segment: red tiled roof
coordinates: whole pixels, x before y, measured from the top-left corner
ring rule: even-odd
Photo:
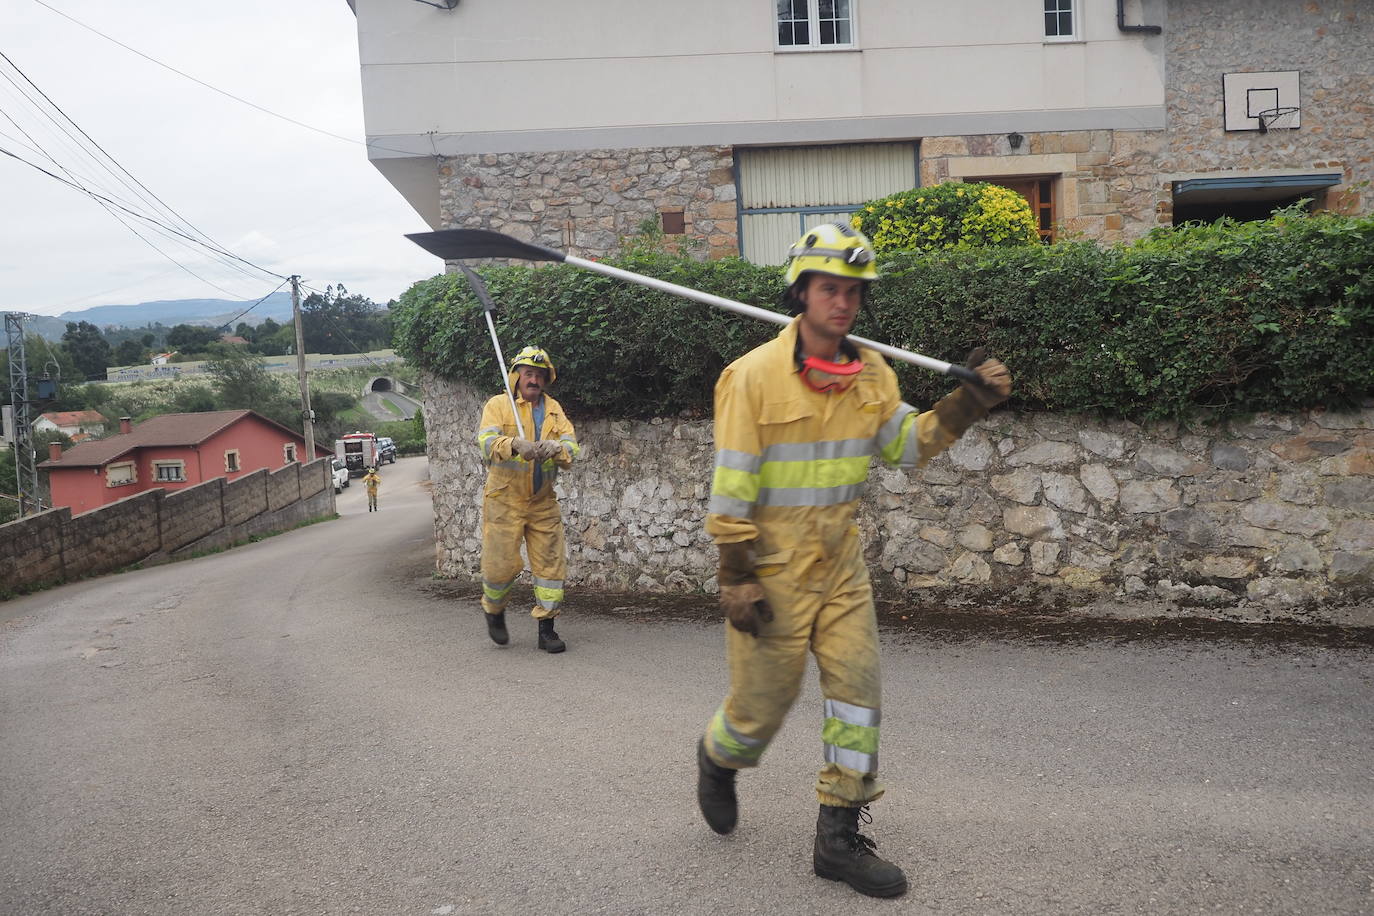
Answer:
[[[267,424],[277,428],[299,440],[303,440],[303,436],[246,408],[211,412],[168,414],[153,417],[133,427],[130,432],[80,444],[65,451],[58,460],[47,460],[37,465],[44,468],[99,467],[138,448],[147,447],[168,447],[197,445],[229,426],[250,415]]]
[[[90,410],[70,411],[48,412],[41,414],[39,419],[45,419],[59,427],[74,427],[84,425],[104,425],[108,422],[98,411]]]

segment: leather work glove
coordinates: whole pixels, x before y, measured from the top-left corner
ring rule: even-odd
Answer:
[[[537,447],[536,443],[517,437],[512,439],[511,447],[513,452],[526,461],[531,461],[536,460],[536,451]]]
[[[733,542],[719,545],[720,559],[718,578],[720,589],[720,603],[731,625],[739,631],[757,637],[761,623],[772,622],[773,614],[765,599],[763,590],[754,571],[754,554],[752,542]]]
[[[978,347],[969,354],[967,366],[978,372],[985,384],[981,386],[964,383],[959,388],[936,403],[933,408],[942,427],[955,436],[960,436],[979,419],[987,415],[990,409],[1008,398],[1011,391],[1011,375],[1006,366],[996,359],[986,359],[984,348]]]
[[[983,386],[965,384],[961,386],[968,389],[970,395],[985,408],[990,409],[1007,400],[1011,392],[1011,375],[1007,367],[995,358],[987,358],[983,347],[977,347],[969,354],[967,366],[977,371],[983,381]]]
[[[547,460],[555,458],[563,449],[562,444],[556,440],[542,440],[534,444],[534,449],[535,457],[539,460]]]

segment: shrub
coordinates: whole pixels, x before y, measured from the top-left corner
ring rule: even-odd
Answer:
[[[879,254],[905,250],[928,251],[975,246],[1014,246],[1034,244],[1039,241],[1034,215],[1025,199],[1014,191],[984,182],[948,182],[943,184],[902,191],[863,205],[852,217],[851,224],[869,236]]]
[[[1101,248],[1089,242],[888,253],[854,333],[946,360],[961,361],[973,345],[984,344],[1010,367],[1016,379],[1013,406],[1023,409],[1092,410],[1133,418],[1181,417],[1204,407],[1229,413],[1354,405],[1374,393],[1374,217],[1309,216],[1286,210],[1263,222],[1159,229],[1137,243]],[[521,265],[482,269],[500,309],[496,320],[508,356],[527,342],[549,347],[560,373],[554,392],[574,416],[641,417],[710,414],[714,381],[727,363],[777,333],[777,327],[562,265],[532,269]],[[426,370],[496,393],[502,384],[480,310],[460,276],[439,276],[413,285],[397,305],[397,349]],[[733,259],[703,263],[658,252],[637,252],[612,262],[627,269],[751,304],[776,303],[782,290],[781,270]],[[949,379],[896,363],[906,400],[926,406],[953,387]]]

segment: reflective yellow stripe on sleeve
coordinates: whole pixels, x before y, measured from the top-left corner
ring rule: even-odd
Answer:
[[[760,482],[759,468],[761,460],[759,456],[735,450],[724,449],[717,451],[711,494],[708,506],[708,513],[744,518],[748,518],[758,497]]]
[[[496,437],[500,434],[501,429],[498,425],[497,427],[487,427],[479,430],[476,438],[482,452],[483,458],[490,461],[492,443]]]
[[[915,466],[919,457],[919,448],[916,440],[915,429],[918,410],[903,401],[888,421],[879,429],[875,437],[875,443],[879,454],[886,463],[893,466]]]

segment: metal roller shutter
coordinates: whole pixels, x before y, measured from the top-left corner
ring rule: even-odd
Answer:
[[[787,249],[811,225],[823,222],[847,221],[851,212],[869,200],[914,187],[919,183],[916,146],[914,142],[807,147],[738,149],[741,254],[754,263],[779,264],[785,260]]]

